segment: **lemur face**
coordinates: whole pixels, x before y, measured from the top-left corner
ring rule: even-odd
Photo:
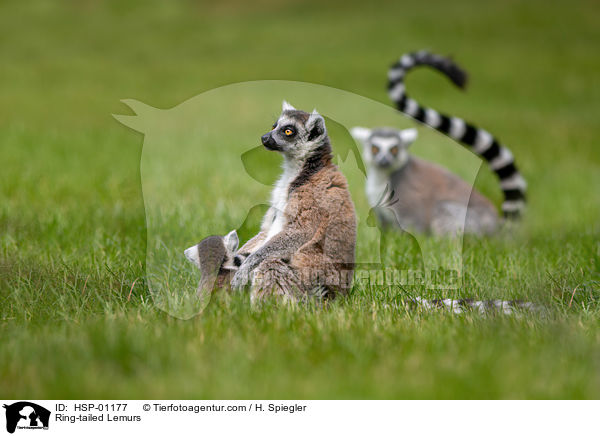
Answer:
[[[417,129],[411,129],[399,130],[391,128],[383,128],[371,129],[360,127],[353,127],[350,132],[353,137],[363,144],[363,159],[367,165],[383,170],[395,171],[405,165],[409,157],[408,148],[417,137]]]
[[[204,264],[220,266],[225,269],[231,269],[239,267],[242,260],[236,253],[239,243],[238,233],[234,230],[224,236],[210,236],[206,238],[199,243],[185,250],[184,254],[188,260],[199,268]]]
[[[272,130],[261,137],[261,141],[267,149],[280,152],[289,157],[295,159],[300,159],[306,156],[319,145],[321,141],[326,134],[326,129],[323,117],[314,110],[311,114],[296,109],[284,100],[281,114],[273,126]]]

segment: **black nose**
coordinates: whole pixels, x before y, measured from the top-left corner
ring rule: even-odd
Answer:
[[[391,165],[391,161],[390,160],[386,158],[382,158],[378,163],[380,167],[385,168],[389,167]]]
[[[273,138],[270,132],[269,133],[262,135],[261,139],[262,143],[267,149],[274,150],[278,150],[278,147],[276,142]]]

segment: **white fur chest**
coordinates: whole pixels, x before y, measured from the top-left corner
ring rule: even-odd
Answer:
[[[299,170],[297,167],[291,164],[284,164],[284,171],[281,177],[277,182],[271,194],[272,221],[269,226],[265,243],[274,236],[282,231],[286,223],[286,219],[285,212],[289,198],[289,185],[295,178]]]
[[[374,168],[371,168],[368,173],[366,184],[366,193],[369,204],[372,207],[381,206],[377,208],[377,212],[381,219],[390,222],[396,222],[395,214],[393,210],[385,204],[389,202],[391,193],[393,189],[391,185],[391,178],[389,173],[385,171],[381,171]]]
[[[382,202],[382,197],[387,187],[390,183],[390,177],[388,173],[383,171],[380,171],[374,168],[369,168],[366,183],[366,193],[369,204],[372,207],[378,206]],[[392,188],[390,187],[388,191]]]
[[[266,240],[267,241],[283,229],[285,222],[285,216],[284,212],[287,206],[288,197],[287,194],[287,183],[282,187],[279,182],[272,192],[271,205],[274,214],[272,223],[270,224]]]

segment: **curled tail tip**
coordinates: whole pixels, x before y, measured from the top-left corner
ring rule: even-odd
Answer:
[[[468,82],[469,77],[468,73],[455,62],[452,56],[439,56],[440,61],[440,70],[443,71],[454,84],[461,89],[466,89]]]
[[[448,76],[453,83],[458,87],[463,90],[467,89],[468,81],[469,77],[467,72],[463,70],[455,64],[452,64],[451,68],[447,71]]]

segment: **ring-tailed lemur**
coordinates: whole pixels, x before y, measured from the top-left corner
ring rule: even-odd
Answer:
[[[417,137],[416,129],[399,130],[391,128],[371,129],[356,127],[351,130],[353,137],[363,143],[363,156],[368,168],[366,191],[369,202],[382,224],[438,234],[447,234],[459,232],[486,234],[494,232],[500,223],[496,209],[492,203],[471,186],[444,168],[410,155],[407,150]],[[485,158],[500,178],[500,183],[505,195],[503,207],[505,217],[518,217],[524,204],[526,183],[517,170],[511,153],[486,131],[469,125],[459,118],[442,115],[432,109],[422,108],[413,100],[406,96],[403,79],[407,71],[417,65],[429,65],[443,72],[457,85],[464,86],[467,75],[448,59],[424,52],[404,55],[399,62],[393,65],[389,73],[390,85],[390,95],[401,111],[417,120],[446,134],[461,143],[471,146],[471,150]]]
[[[450,59],[424,51],[420,51],[415,53],[405,54],[390,69],[388,73],[388,94],[400,111],[412,118],[450,137],[460,143],[467,146],[471,151],[485,159],[498,177],[505,198],[501,208],[506,217],[519,217],[525,206],[525,199],[526,183],[516,167],[512,153],[505,147],[500,144],[497,139],[488,132],[470,124],[459,118],[441,114],[433,109],[423,107],[413,99],[406,95],[404,80],[405,75],[414,67],[423,65],[431,67],[443,73],[457,86],[461,88],[465,87],[467,79],[466,73]]]
[[[229,288],[230,281],[236,271],[243,261],[244,257],[236,254],[239,243],[238,233],[234,230],[224,236],[209,236],[197,244],[185,250],[184,253],[187,259],[201,270],[201,280],[198,287],[198,295],[204,291],[211,292],[216,288],[220,289]]]
[[[198,289],[199,296],[203,291],[211,292],[215,289],[230,289],[230,282],[233,275],[244,260],[245,256],[237,252],[239,241],[237,233],[234,229],[224,237],[220,236],[209,236],[196,245],[185,250],[185,257],[202,271],[202,277]],[[419,297],[408,301],[409,306],[414,305],[426,309],[439,309],[448,310],[455,314],[467,313],[470,311],[482,314],[498,314],[511,315],[523,311],[539,311],[541,308],[533,303],[519,300],[485,300],[481,301],[470,299],[433,299],[429,300]]]
[[[417,136],[416,129],[399,130],[390,128],[369,129],[360,127],[351,128],[351,136],[363,143],[363,158],[367,168],[366,191],[368,201],[379,221],[385,227],[399,227],[405,230],[442,235],[466,233],[477,234],[488,234],[495,231],[499,222],[498,214],[494,205],[470,185],[444,168],[409,154],[407,149]]]
[[[353,204],[345,177],[332,162],[332,151],[323,116],[314,111],[310,114],[296,109],[284,101],[281,114],[270,132],[262,136],[262,143],[268,149],[283,154],[283,173],[272,191],[271,205],[263,220],[260,232],[243,246],[236,254],[245,258],[231,280],[231,288],[240,289],[251,283],[253,299],[269,295],[280,295],[293,298],[314,293],[346,294],[351,284],[354,265],[356,234],[356,218]]]
[[[473,233],[489,233],[497,228],[499,221],[496,209],[487,199],[458,177],[441,167],[409,155],[407,149],[417,137],[416,129],[399,130],[390,128],[370,129],[356,127],[351,130],[352,136],[364,144],[363,156],[369,169],[367,177],[366,190],[370,205],[382,223],[416,228],[418,230],[444,234],[460,230]],[[423,108],[414,100],[407,97],[403,80],[406,73],[412,68],[419,65],[428,65],[444,73],[461,89],[466,84],[466,74],[450,60],[427,52],[404,55],[389,71],[389,95],[401,111],[410,117],[443,133],[465,145],[488,162],[499,178],[505,197],[502,209],[506,218],[517,218],[524,207],[526,184],[516,167],[511,153],[486,131],[475,127],[458,118],[449,117],[429,108]],[[472,299],[435,299],[429,300],[418,297],[411,302],[427,309],[436,308],[446,309],[456,313],[472,310],[482,313],[498,313],[511,314],[516,310],[538,311],[540,307],[531,302],[498,300],[477,301]],[[468,209],[463,207],[468,199]]]

